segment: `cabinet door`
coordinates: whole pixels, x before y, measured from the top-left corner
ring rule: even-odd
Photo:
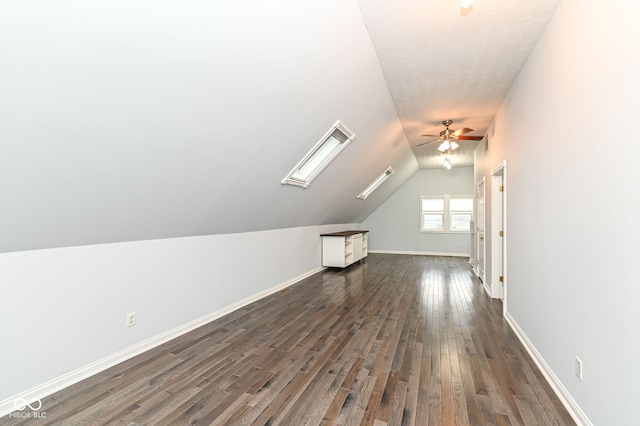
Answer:
[[[363,233],[363,239],[362,237],[363,242],[362,252],[363,258],[367,256],[368,254],[368,233]]]
[[[324,236],[322,239],[322,265],[328,267],[343,267],[347,266],[346,260],[347,260],[346,250],[345,248],[351,244],[346,245],[345,237],[331,236]]]
[[[353,261],[352,263],[357,261],[363,258],[363,241],[362,234],[355,234],[352,236],[353,254]]]
[[[345,237],[344,256],[344,263],[345,267],[351,264],[355,261],[355,255],[354,246],[353,235],[352,235]]]

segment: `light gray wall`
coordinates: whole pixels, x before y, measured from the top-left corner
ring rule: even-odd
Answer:
[[[420,196],[449,194],[454,195],[473,195],[474,189],[473,167],[421,170],[416,173],[367,218],[362,223],[363,229],[369,229],[369,250],[431,254],[445,254],[468,255],[470,244],[470,235],[466,233],[430,233],[420,232]]]
[[[0,252],[201,235],[222,234],[335,223],[361,222],[374,208],[419,168],[400,124],[372,43],[355,0],[298,1],[292,0],[158,2],[151,0],[94,2],[30,0],[0,2],[0,181],[2,185],[0,216]],[[357,137],[306,190],[279,183],[334,123],[340,119]],[[390,165],[397,173],[365,203],[355,197]]]
[[[94,363],[121,362],[131,348],[157,338],[167,332],[226,308],[305,275],[321,269],[321,233],[357,228],[358,224],[348,224],[305,227],[245,233],[81,246],[0,254],[0,271],[3,306],[0,310],[0,339],[2,346],[0,357],[0,417],[12,410],[15,396],[33,388],[39,388],[32,395],[37,398],[59,385],[67,385],[85,369],[85,373],[96,373]],[[138,324],[126,329],[126,314],[136,311]]]
[[[640,399],[638,355],[640,351],[640,288],[638,284],[637,249],[640,238],[640,222],[635,216],[640,180],[640,144],[634,141],[634,130],[640,109],[640,52],[638,48],[640,7],[633,1],[608,2],[564,0],[495,119],[495,131],[489,155],[477,162],[480,176],[489,177],[491,170],[503,160],[507,160],[507,313],[535,348],[559,383],[592,423],[598,425],[629,425],[638,423],[636,403]],[[576,355],[583,360],[584,379],[580,381],[574,374],[574,362]]]

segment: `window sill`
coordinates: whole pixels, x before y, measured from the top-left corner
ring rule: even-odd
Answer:
[[[447,230],[449,231],[441,230],[421,230],[418,232],[423,233],[443,234],[469,234],[472,232],[469,230],[455,231]]]

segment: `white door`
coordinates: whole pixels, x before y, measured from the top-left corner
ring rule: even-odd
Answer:
[[[493,216],[492,221],[492,228],[495,229],[495,237],[492,239],[494,247],[492,254],[495,282],[498,287],[497,296],[499,299],[504,300],[505,296],[504,257],[504,210],[503,206],[504,192],[504,185],[503,174],[494,175],[494,193],[492,196],[494,203],[491,211]]]
[[[508,291],[507,268],[507,240],[506,205],[507,201],[506,196],[506,161],[501,164],[492,172],[491,213],[491,277],[492,297],[502,299],[503,301],[503,311],[506,312],[507,296]]]
[[[484,179],[477,185],[477,218],[476,222],[477,230],[477,276],[485,283],[485,204],[485,183]]]

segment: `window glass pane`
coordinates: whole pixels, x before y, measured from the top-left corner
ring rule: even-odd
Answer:
[[[330,136],[329,139],[335,139],[339,142],[341,143],[346,142],[348,138],[341,130],[337,129],[333,131]]]
[[[458,211],[462,212],[469,211],[469,212],[473,211],[473,198],[450,198],[450,211]]]
[[[451,222],[450,226],[452,231],[466,231],[470,230],[470,226],[471,214],[451,214]]]
[[[359,194],[356,198],[364,200],[372,193],[391,175],[396,172],[390,167],[383,173],[379,176],[366,188]]]
[[[338,148],[342,141],[333,136],[337,131],[327,139],[325,143],[320,146],[313,154],[292,176],[294,178],[306,181],[321,164],[331,155],[334,150]]]
[[[444,211],[444,199],[439,199],[423,198],[422,201],[422,210],[425,211]]]
[[[443,214],[438,214],[424,213],[423,216],[423,229],[428,230],[443,230]]]
[[[304,188],[308,188],[311,183],[348,144],[354,140],[355,134],[351,133],[338,119],[328,132],[324,135],[294,167],[281,182],[281,184],[288,184]]]

